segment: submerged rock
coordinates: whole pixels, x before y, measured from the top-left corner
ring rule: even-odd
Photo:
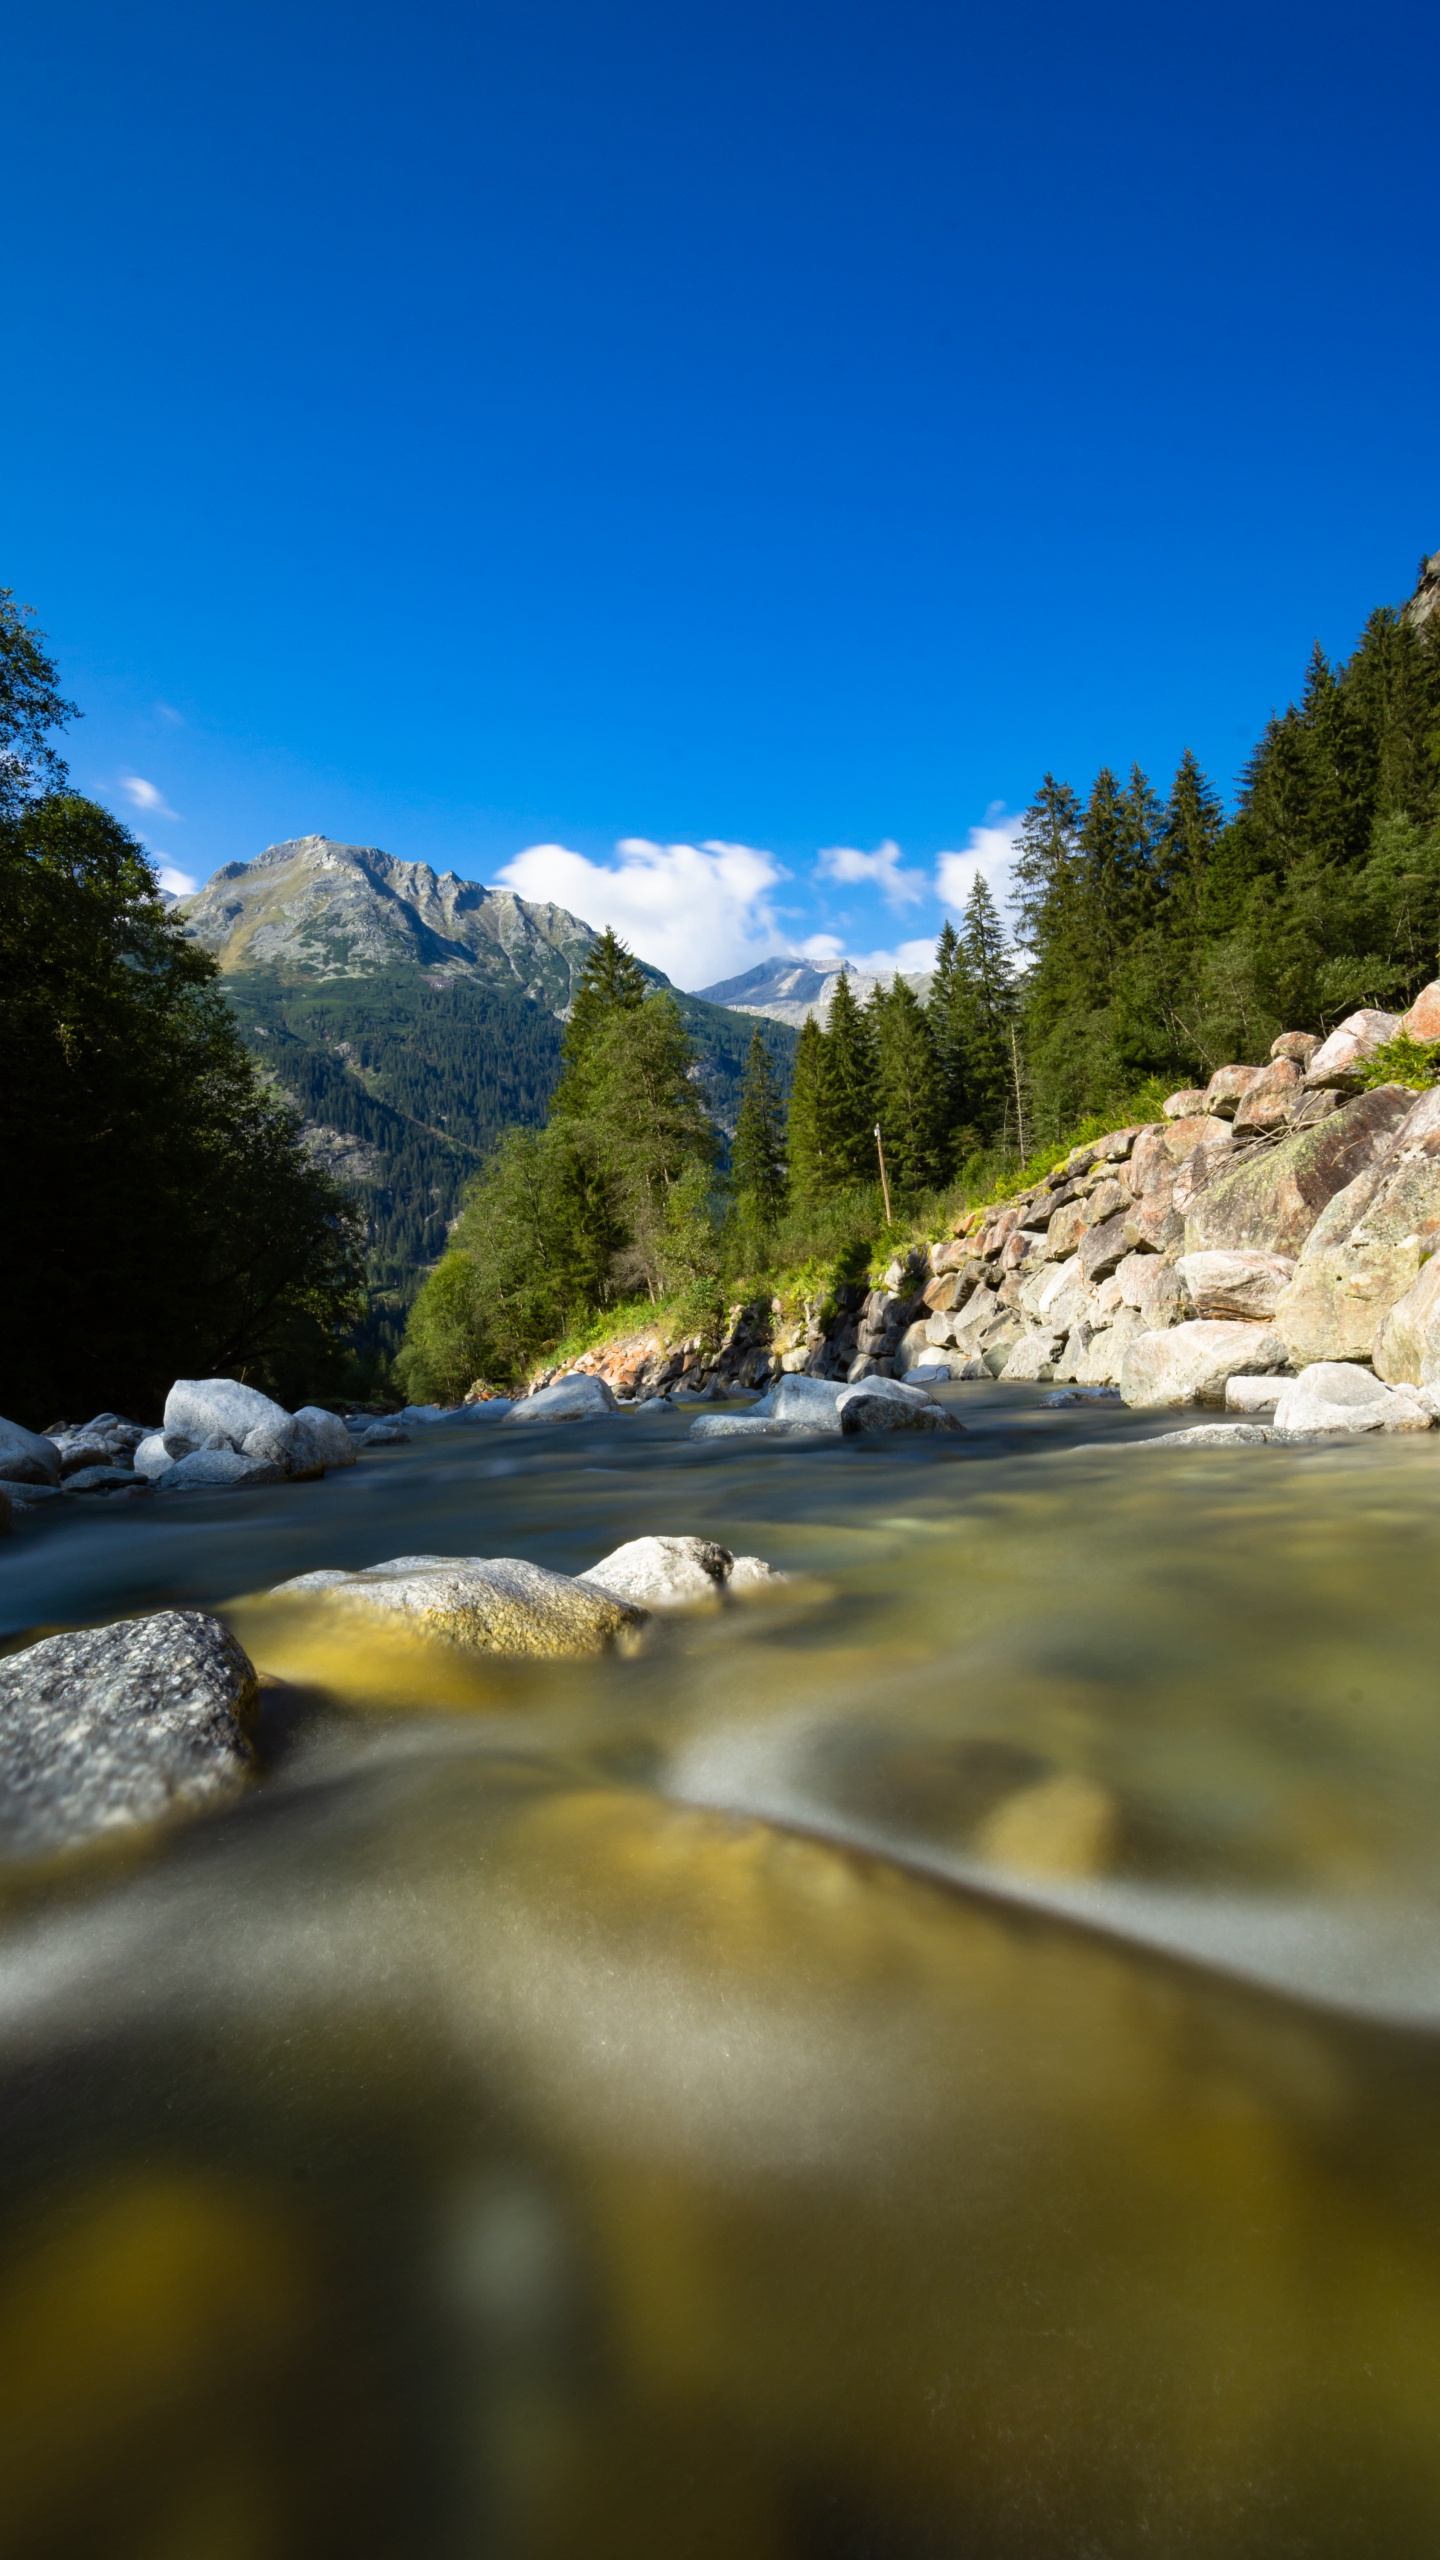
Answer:
[[[153,1480],[161,1490],[192,1490],[235,1489],[273,1485],[285,1481],[285,1470],[279,1463],[226,1448],[201,1448],[168,1465]]]
[[[601,1589],[519,1559],[428,1556],[400,1557],[364,1570],[321,1569],[280,1584],[270,1597],[305,1599],[343,1616],[370,1615],[465,1650],[520,1655],[583,1655],[603,1651],[622,1630],[642,1625],[647,1612]]]
[[[605,1418],[616,1410],[613,1393],[604,1379],[574,1372],[514,1404],[503,1418],[504,1427],[525,1423]]]
[[[715,1602],[733,1592],[749,1592],[783,1584],[787,1578],[759,1557],[734,1555],[727,1548],[696,1536],[650,1536],[627,1542],[577,1578],[582,1585],[596,1588],[648,1610]]]
[[[1275,1423],[1281,1430],[1362,1432],[1429,1430],[1435,1418],[1428,1402],[1404,1387],[1389,1387],[1366,1370],[1350,1362],[1314,1362],[1287,1384],[1275,1408]]]
[[[242,1725],[257,1692],[255,1671],[234,1636],[216,1618],[182,1610],[40,1641],[0,1663],[0,1851],[10,1855],[42,1855],[105,1832],[219,1806],[239,1795],[252,1771],[253,1756]]]

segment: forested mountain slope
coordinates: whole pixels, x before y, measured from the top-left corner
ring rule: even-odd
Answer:
[[[568,912],[399,860],[381,851],[313,836],[272,847],[250,864],[229,864],[176,911],[186,928],[219,962],[227,995],[255,1053],[302,1108],[314,1151],[360,1194],[366,1217],[370,1283],[377,1314],[397,1314],[441,1251],[464,1184],[506,1126],[539,1124],[558,1075],[563,1018],[596,933]],[[733,1130],[751,1025],[720,1007],[683,994],[676,999],[699,1056],[708,1107],[723,1131]],[[773,1041],[782,1074],[787,1068],[794,1035],[777,1026]]]

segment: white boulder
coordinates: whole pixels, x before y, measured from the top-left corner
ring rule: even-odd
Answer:
[[[1119,1382],[1125,1404],[1144,1408],[1224,1403],[1228,1379],[1235,1375],[1263,1375],[1287,1367],[1286,1349],[1278,1334],[1263,1325],[1197,1321],[1137,1335],[1124,1355]]]
[[[1282,1291],[1294,1276],[1296,1265],[1292,1258],[1280,1254],[1243,1250],[1204,1250],[1181,1255],[1175,1268],[1200,1318],[1204,1320],[1257,1320],[1272,1316]]]
[[[1390,1387],[1353,1362],[1314,1362],[1286,1384],[1275,1408],[1274,1422],[1279,1430],[1363,1432],[1427,1430],[1435,1419],[1429,1402],[1405,1387]]]

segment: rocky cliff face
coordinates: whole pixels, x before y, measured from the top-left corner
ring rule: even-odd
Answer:
[[[1418,628],[1424,628],[1440,608],[1440,551],[1423,563],[1415,593],[1405,609],[1405,616]]]
[[[575,980],[596,937],[590,926],[554,905],[528,902],[507,890],[493,890],[368,847],[340,844],[320,835],[270,846],[252,862],[227,865],[175,911],[189,933],[214,954],[225,973],[261,968],[322,979],[363,977],[399,963],[420,965],[435,985],[461,975],[519,991],[558,1016],[568,1008]]]

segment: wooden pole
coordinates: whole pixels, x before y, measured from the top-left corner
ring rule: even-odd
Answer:
[[[883,1149],[880,1124],[876,1123],[874,1128],[887,1227],[892,1222],[892,1212]]]
[[[1012,1058],[1012,1069],[1017,1117],[1017,1130],[1021,1163],[1027,1161],[1027,1149],[1023,1103],[1023,1083],[1015,1028],[1013,1021],[1010,1026],[1010,1042]]]

